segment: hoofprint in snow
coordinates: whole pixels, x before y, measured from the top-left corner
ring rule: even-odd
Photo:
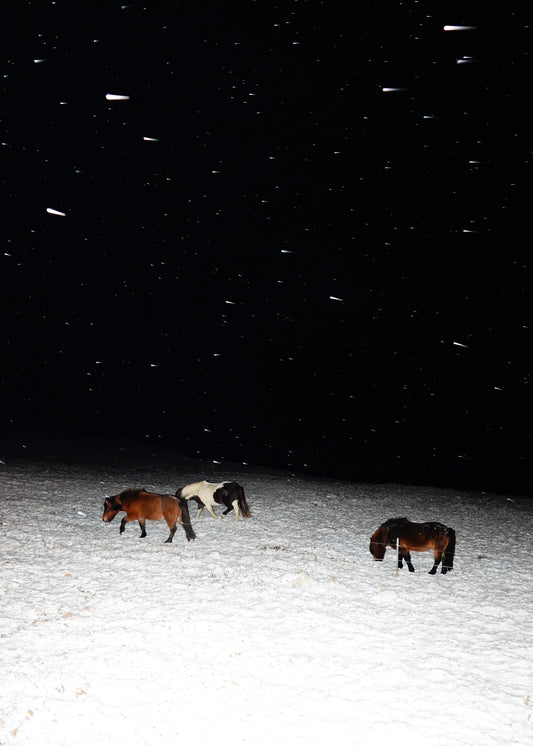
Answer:
[[[412,746],[487,746],[522,745],[533,742],[533,605],[531,589],[532,506],[528,499],[393,485],[370,485],[309,479],[276,472],[185,462],[154,463],[148,454],[131,464],[81,465],[4,458],[1,472],[0,519],[2,531],[0,604],[0,745],[137,745],[179,742],[192,746],[230,740],[235,744],[337,744],[408,743]],[[192,523],[198,539],[188,544],[181,531],[169,545],[164,522],[147,522],[147,538],[133,522],[120,537],[117,525],[102,522],[103,499],[135,485],[166,493],[205,477],[211,481],[234,480],[244,486],[253,517],[247,521],[214,520],[206,513]],[[414,520],[438,520],[456,529],[457,546],[453,573],[431,576],[432,553],[416,554],[415,573],[396,571],[394,551],[388,550],[383,562],[372,561],[368,538],[385,519],[402,514]]]

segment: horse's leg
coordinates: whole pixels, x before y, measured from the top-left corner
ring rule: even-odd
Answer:
[[[453,569],[453,554],[450,567],[450,562],[448,548],[450,541],[449,535],[447,536],[445,541],[445,545],[442,547],[440,555],[441,555],[441,563],[442,561],[441,570],[441,574],[446,574],[449,570]]]
[[[120,525],[120,529],[119,533],[121,534],[125,531],[126,524],[135,519],[134,518],[130,518],[127,514],[122,520]]]
[[[190,499],[193,500],[197,503],[198,507],[196,518],[197,519],[199,518],[205,506],[203,502],[196,496],[192,496],[192,497],[186,499]]]
[[[436,561],[434,568],[436,573],[438,563],[442,562],[441,569],[441,574],[446,574],[449,568],[448,567],[445,563],[446,553],[445,555],[445,550],[442,550],[439,554],[439,562]]]
[[[140,527],[141,527],[141,533],[140,538],[145,538],[147,534],[146,535],[145,524],[145,519],[138,519]]]
[[[131,520],[135,520],[134,518],[130,518],[127,514],[121,521],[120,525],[120,529],[119,533],[121,534],[124,532],[127,522],[128,524]],[[144,532],[144,529],[140,519],[139,518],[139,523]],[[143,535],[143,533],[142,535],[141,533],[141,538]],[[147,534],[145,533],[144,533],[145,536]]]
[[[410,553],[408,550],[403,552],[403,557],[405,560],[408,567],[409,572],[415,572],[415,569],[411,562],[411,558]]]
[[[173,538],[176,531],[177,526],[177,522],[175,521],[173,525],[169,524],[168,523],[170,530],[170,534],[168,538],[165,542],[166,543],[172,543]]]
[[[456,540],[455,531],[451,528],[447,528],[447,536],[446,545],[443,549],[442,566],[442,573],[445,574],[449,571],[453,570],[453,564],[455,549],[455,544]]]
[[[433,575],[436,574],[438,566],[441,561],[442,557],[442,551],[439,550],[435,548],[434,553],[434,564],[429,573]],[[444,567],[443,566],[442,570],[445,574],[446,571]]]
[[[233,510],[235,510],[235,521],[238,521],[239,517],[239,508],[238,501],[236,498],[233,502],[228,505],[227,504],[227,508],[223,513],[223,515],[226,515]]]
[[[189,499],[194,499],[198,505],[198,509],[196,519],[198,519],[203,511],[204,507],[206,507],[214,519],[218,518],[211,505],[206,505],[199,497],[194,496]]]

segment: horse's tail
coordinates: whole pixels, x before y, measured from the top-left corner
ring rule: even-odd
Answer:
[[[453,565],[456,542],[456,536],[455,532],[453,528],[448,528],[448,532],[449,538],[447,546],[444,552],[443,563],[443,568],[446,568],[448,570],[453,570]]]
[[[181,524],[185,532],[188,541],[197,537],[193,529],[191,523],[187,499],[180,497],[178,499],[180,504],[181,514]]]
[[[239,509],[242,514],[244,518],[248,518],[252,515],[248,505],[246,499],[243,487],[241,485],[237,485],[238,487],[238,501]]]

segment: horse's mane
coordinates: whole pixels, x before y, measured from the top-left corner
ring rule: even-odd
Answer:
[[[146,488],[144,487],[142,488],[131,488],[124,491],[120,493],[120,497],[136,497],[142,492],[147,492]]]
[[[390,518],[381,525],[378,530],[381,541],[385,541],[389,533],[391,526],[397,525],[399,524],[403,526],[406,524],[410,523],[410,521],[407,517],[403,516],[398,517]]]

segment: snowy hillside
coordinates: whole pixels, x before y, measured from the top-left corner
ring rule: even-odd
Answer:
[[[137,454],[134,462],[100,458],[86,465],[5,458],[0,471],[1,576],[0,587],[0,745],[72,746],[161,744],[318,744],[344,746],[393,742],[419,746],[521,745],[533,742],[533,609],[531,588],[532,504],[523,498],[390,485],[370,485],[300,478],[281,473],[167,459],[163,464]],[[130,523],[119,537],[120,516],[108,525],[101,520],[104,497],[137,485],[172,494],[179,486],[205,478],[211,481],[232,478],[244,485],[253,518],[235,523],[232,516],[214,521],[205,510],[198,522],[194,504],[190,509],[197,540],[188,544],[179,526],[172,544],[163,544],[169,533],[165,522],[147,522],[147,538],[140,540],[138,523]],[[440,520],[458,532],[454,572],[431,577],[432,553],[412,554],[416,573],[395,573],[392,549],[381,564],[372,560],[368,547],[370,534],[387,518],[401,514],[416,520]]]

